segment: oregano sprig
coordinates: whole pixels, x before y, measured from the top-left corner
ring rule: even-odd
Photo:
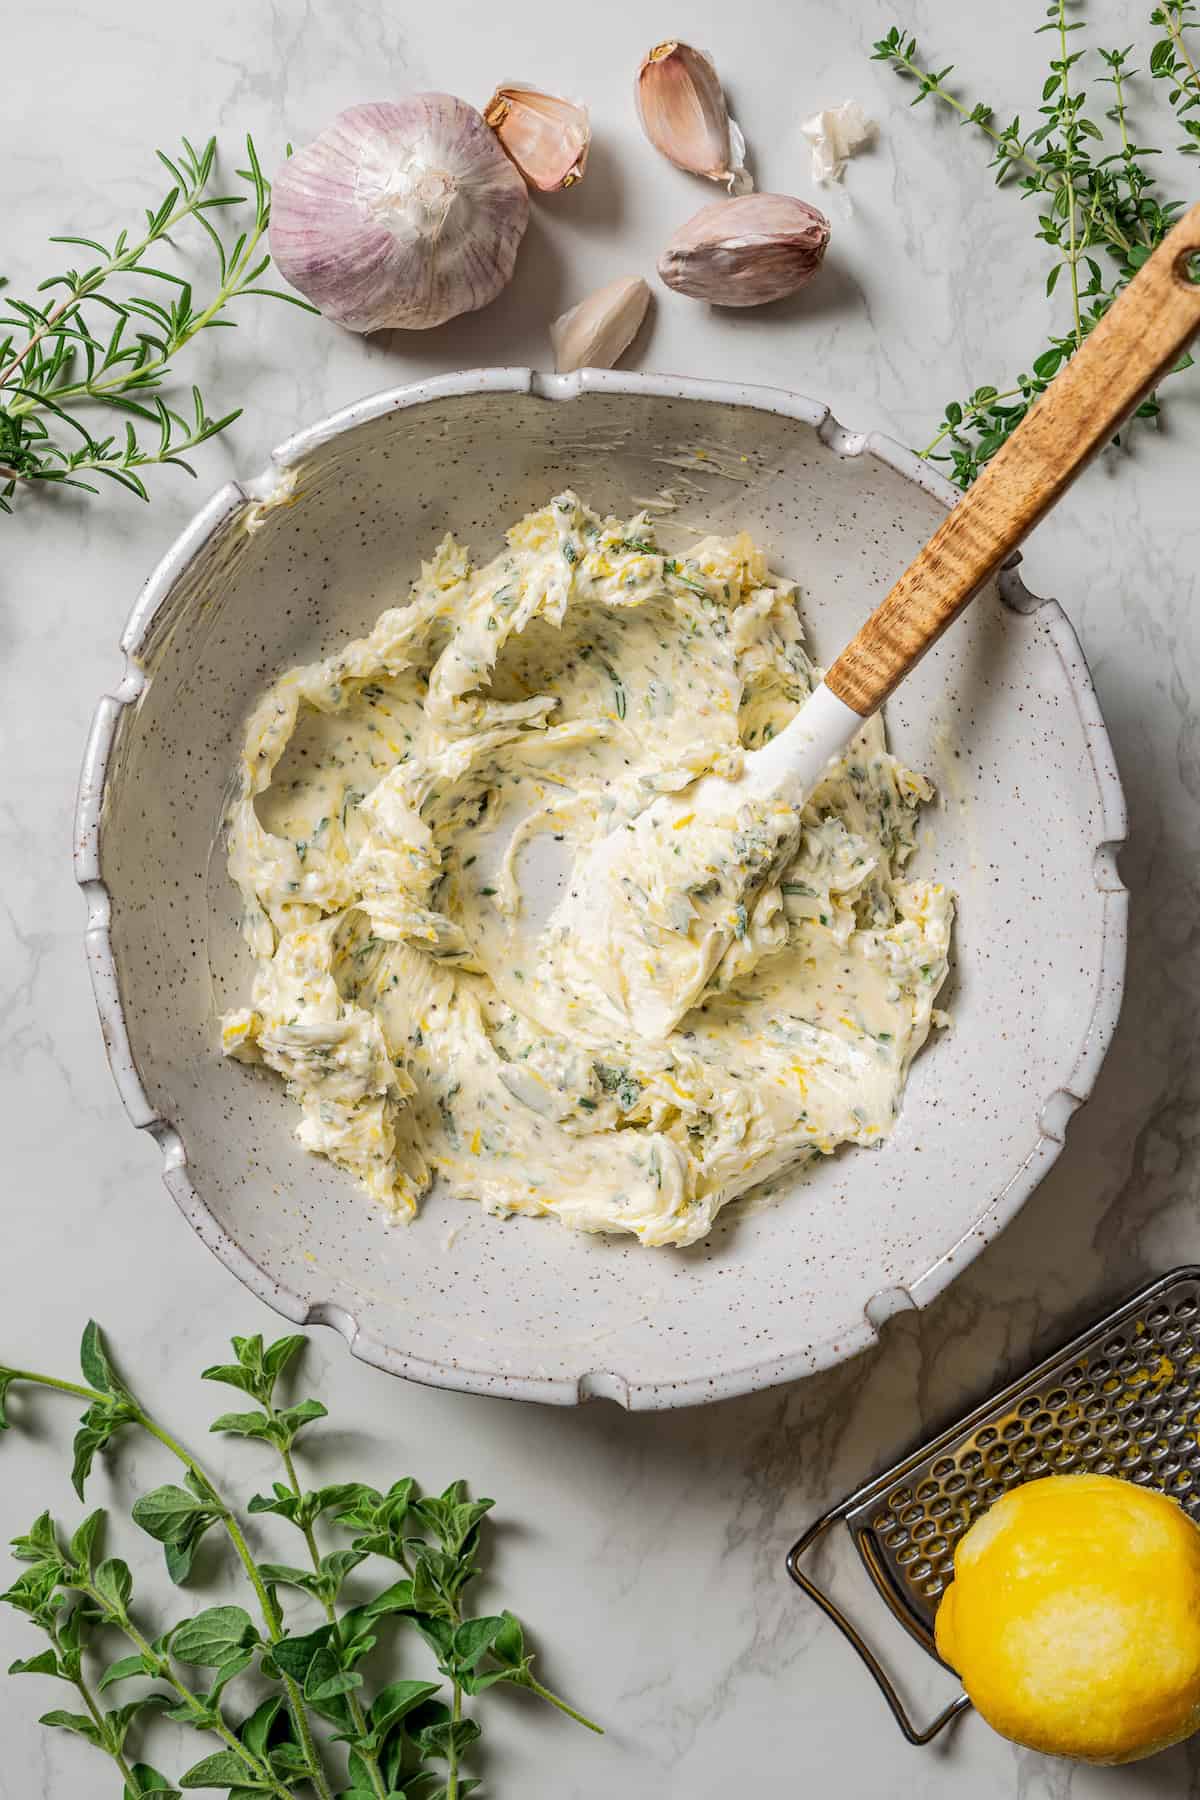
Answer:
[[[140,232],[121,231],[111,244],[80,236],[56,236],[49,241],[87,251],[93,259],[42,280],[32,301],[0,295],[0,512],[10,512],[16,490],[47,483],[99,492],[89,476],[105,478],[146,501],[149,497],[142,473],[152,465],[171,465],[194,475],[187,454],[234,423],[242,409],[213,417],[198,387],[191,385],[189,402],[172,404],[159,392],[172,376],[174,360],[200,333],[236,323],[227,313],[235,301],[260,295],[315,310],[296,295],[261,285],[270,260],[264,245],[270,214],[270,191],[252,139],[246,137],[247,168],[238,172],[248,193],[211,192],[218,157],[215,137],[198,149],[185,137],[176,156],[155,152],[172,185],[156,207],[148,209]],[[162,262],[178,230],[187,225],[198,227],[215,263],[212,290],[202,299],[186,276]],[[253,217],[242,230],[222,228],[223,215],[249,201]],[[116,416],[112,430],[95,423]]]
[[[1002,445],[1172,226],[1185,202],[1159,199],[1151,162],[1160,152],[1132,138],[1128,86],[1140,73],[1131,63],[1132,48],[1099,50],[1097,85],[1111,89],[1111,102],[1097,118],[1085,70],[1086,51],[1076,41],[1085,21],[1068,15],[1067,0],[1051,0],[1038,34],[1049,34],[1052,49],[1037,111],[1001,122],[987,101],[964,102],[947,83],[955,67],[933,69],[922,61],[915,36],[895,26],[873,46],[873,56],[916,85],[915,105],[932,98],[987,141],[997,184],[1015,187],[1037,207],[1036,237],[1052,251],[1045,289],[1050,298],[1063,280],[1070,310],[1064,329],[1055,332],[1027,369],[1003,387],[988,382],[945,406],[937,431],[919,454],[948,465],[952,480],[965,489]],[[1188,153],[1200,153],[1200,84],[1190,36],[1198,22],[1193,0],[1166,0],[1150,17],[1162,34],[1150,52],[1150,74],[1170,83],[1169,102],[1188,136]],[[1153,394],[1140,406],[1138,418],[1157,418],[1162,403]],[[1193,359],[1185,355],[1174,372],[1190,367]]]
[[[216,1604],[153,1633],[141,1623],[128,1563],[100,1554],[105,1514],[90,1512],[68,1539],[47,1512],[12,1545],[24,1569],[3,1599],[44,1632],[47,1648],[13,1664],[10,1672],[54,1678],[72,1686],[84,1710],[48,1712],[41,1722],[78,1735],[110,1757],[122,1778],[122,1800],[179,1800],[192,1789],[222,1789],[234,1800],[295,1800],[312,1793],[327,1800],[462,1800],[477,1785],[462,1768],[481,1727],[465,1706],[502,1681],[526,1689],[594,1731],[596,1727],[536,1679],[523,1627],[511,1611],[474,1618],[465,1607],[466,1590],[478,1574],[481,1530],[493,1501],[471,1498],[463,1482],[426,1496],[408,1476],[382,1491],[355,1479],[306,1488],[296,1458],[297,1443],[327,1412],[315,1398],[279,1402],[279,1387],[307,1341],[297,1333],[266,1345],[261,1336],[233,1339],[234,1361],[204,1370],[204,1378],[236,1388],[250,1400],[253,1409],[220,1414],[212,1431],[262,1443],[278,1457],[283,1479],[248,1502],[247,1515],[275,1515],[301,1534],[306,1557],[300,1564],[258,1560],[241,1517],[197,1458],[146,1409],[116,1369],[97,1325],[89,1323],[81,1344],[82,1383],[0,1366],[0,1432],[7,1428],[5,1397],[23,1383],[70,1394],[86,1402],[75,1441],[71,1480],[81,1499],[95,1460],[130,1430],[146,1433],[183,1465],[183,1480],[158,1486],[135,1501],[132,1521],[162,1545],[170,1578],[181,1586],[192,1577],[196,1547],[212,1528],[224,1531],[257,1603],[258,1619],[237,1603]],[[174,1780],[129,1754],[129,1740],[152,1713],[209,1739],[205,1752]],[[412,1628],[434,1656],[437,1679],[369,1680],[368,1663],[391,1624]],[[317,1600],[325,1620],[314,1628],[294,1629],[284,1610],[290,1596]],[[127,1651],[110,1663],[100,1659],[97,1633],[122,1637]],[[110,1706],[108,1690],[133,1681],[149,1684],[134,1699]],[[253,1705],[236,1700],[250,1677],[274,1690]],[[392,1566],[382,1582],[369,1571],[379,1561]]]

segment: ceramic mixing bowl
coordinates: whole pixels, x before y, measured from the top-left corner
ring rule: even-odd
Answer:
[[[509,524],[568,484],[602,512],[662,504],[663,531],[748,529],[799,585],[817,656],[833,657],[931,531],[953,494],[922,462],[887,439],[847,431],[820,404],[777,391],[614,372],[553,377],[494,369],[441,378],[365,401],[285,443],[261,478],[217,493],[151,576],[125,631],[126,679],[97,709],[78,802],[77,872],[89,900],[89,955],[110,1062],[131,1118],[159,1141],[167,1186],[194,1228],[234,1273],[289,1320],[335,1324],[360,1357],[394,1372],[446,1386],[563,1403],[605,1394],[630,1407],[664,1407],[744,1392],[821,1368],[864,1348],[897,1309],[924,1306],[1016,1213],[1060,1151],[1070,1114],[1089,1093],[1117,1017],[1123,975],[1126,901],[1114,858],[1124,832],[1122,793],[1084,659],[1060,606],[1031,597],[1012,568],[982,596],[889,703],[888,726],[898,754],[934,780],[940,800],[925,815],[917,870],[935,868],[958,895],[955,965],[942,1001],[954,1018],[916,1060],[898,1128],[878,1152],[850,1148],[726,1211],[709,1240],[686,1251],[644,1249],[631,1239],[577,1236],[551,1220],[499,1220],[432,1192],[412,1226],[390,1225],[344,1173],[305,1154],[293,1136],[295,1111],[277,1078],[221,1059],[216,1020],[248,990],[249,966],[219,836],[246,715],[257,694],[285,667],[323,655],[405,595],[419,562],[449,528],[487,558]]]

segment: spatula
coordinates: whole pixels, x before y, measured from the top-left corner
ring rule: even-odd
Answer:
[[[1200,327],[1200,207],[1198,203],[1180,220],[990,462],[841,654],[790,724],[765,747],[748,754],[737,782],[707,776],[683,791],[660,797],[633,821],[593,843],[579,858],[545,930],[558,969],[569,968],[571,945],[586,947],[588,966],[596,971],[598,948],[615,939],[646,937],[634,895],[681,820],[693,829],[734,823],[747,806],[798,808],[874,713],[1154,387],[1173,368]],[[702,996],[736,930],[743,903],[771,874],[769,856],[753,869],[723,875],[719,892],[677,931],[668,956],[639,958],[637,979],[630,978],[626,959],[614,957],[602,982],[613,1016],[645,1037],[661,1041]]]

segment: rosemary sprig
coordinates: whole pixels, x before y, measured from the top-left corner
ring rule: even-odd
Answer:
[[[1090,109],[1090,92],[1083,68],[1087,52],[1073,46],[1084,21],[1068,17],[1067,0],[1052,0],[1037,33],[1050,33],[1055,45],[1033,125],[1025,126],[1019,114],[1002,124],[987,101],[966,103],[946,85],[955,66],[934,70],[922,63],[915,37],[896,26],[873,46],[873,56],[918,85],[913,105],[932,97],[988,142],[997,184],[1017,187],[1038,206],[1036,235],[1053,252],[1045,289],[1051,297],[1065,273],[1070,310],[1065,330],[1054,332],[1028,369],[1006,385],[982,384],[964,398],[946,403],[937,431],[919,454],[950,465],[952,480],[965,489],[1006,440],[1171,227],[1185,203],[1159,199],[1150,163],[1159,150],[1134,142],[1129,128],[1128,84],[1139,72],[1129,64],[1134,49],[1100,49],[1098,85],[1112,87],[1112,102],[1099,122]],[[1150,18],[1165,34],[1151,49],[1150,73],[1171,83],[1169,100],[1196,154],[1200,147],[1200,87],[1189,36],[1198,23],[1193,0],[1165,0]],[[1161,402],[1152,394],[1139,410],[1138,417],[1157,418]],[[1184,356],[1176,371],[1191,366],[1192,357]]]
[[[49,241],[88,250],[99,260],[46,278],[32,302],[5,294],[0,302],[0,486],[0,511],[9,512],[18,485],[49,482],[99,492],[86,475],[103,476],[145,500],[150,497],[140,472],[151,465],[172,465],[194,475],[186,454],[235,422],[242,409],[213,418],[195,385],[186,415],[158,392],[171,377],[173,359],[203,331],[235,324],[225,313],[235,300],[258,294],[314,310],[297,297],[260,284],[271,260],[262,243],[270,222],[270,192],[252,140],[246,137],[247,168],[238,172],[249,193],[210,193],[218,157],[215,137],[198,150],[185,138],[177,158],[156,152],[173,185],[156,208],[148,209],[141,235],[121,231],[111,245],[79,236],[56,236]],[[189,222],[199,227],[215,260],[215,281],[210,296],[201,300],[182,274],[161,265],[161,251],[173,248],[173,233]],[[254,220],[238,233],[223,230],[216,220],[250,200]],[[88,421],[114,412],[121,416],[115,430],[99,432]]]

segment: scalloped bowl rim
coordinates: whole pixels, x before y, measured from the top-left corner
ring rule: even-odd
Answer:
[[[413,1356],[379,1342],[338,1302],[305,1299],[272,1278],[216,1220],[190,1178],[186,1143],[177,1125],[154,1109],[146,1093],[130,1046],[110,932],[111,902],[100,868],[100,829],[109,759],[122,709],[135,705],[147,680],[137,659],[182,572],[233,510],[245,506],[269,508],[289,495],[291,469],[329,440],[391,412],[428,402],[483,392],[525,394],[550,402],[570,401],[588,392],[624,393],[755,408],[806,423],[838,457],[871,456],[950,507],[959,493],[913,452],[884,434],[853,432],[820,402],[774,387],[662,375],[590,370],[555,376],[524,368],[490,368],[445,374],[362,398],[290,437],[274,450],[261,475],[223,485],[195,515],[155,567],[134,604],[119,644],[127,661],[123,680],[98,701],[81,770],[75,821],[75,875],[87,901],[86,951],[106,1052],[119,1093],[132,1123],[157,1139],[166,1187],[199,1237],[256,1296],[294,1324],[327,1324],[342,1333],[353,1355],[377,1368],[434,1386],[565,1405],[604,1395],[631,1410],[664,1408],[735,1396],[818,1372],[871,1347],[889,1316],[928,1305],[1015,1216],[1061,1153],[1070,1117],[1091,1092],[1116,1027],[1124,986],[1128,898],[1115,861],[1126,834],[1126,810],[1120,779],[1087,665],[1073,627],[1057,601],[1033,596],[1020,580],[1015,555],[1000,576],[1001,598],[1019,612],[1039,611],[1063,660],[1073,664],[1072,691],[1087,738],[1102,824],[1092,854],[1096,885],[1104,897],[1094,1009],[1078,1055],[1043,1102],[1038,1144],[963,1238],[910,1285],[882,1290],[867,1303],[860,1319],[827,1342],[719,1375],[684,1381],[636,1383],[613,1371],[541,1380],[457,1367]]]

